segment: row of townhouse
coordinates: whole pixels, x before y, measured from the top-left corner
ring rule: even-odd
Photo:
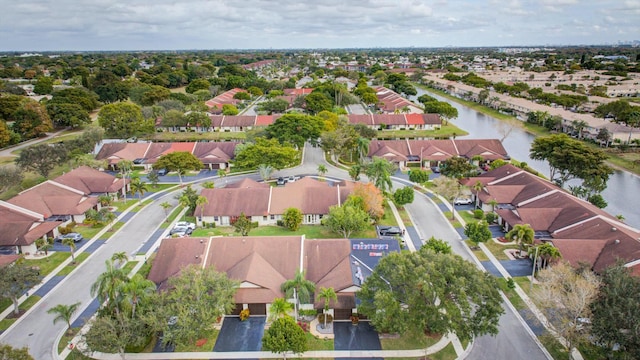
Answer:
[[[119,179],[111,175],[88,167],[82,166],[52,180],[46,181],[22,192],[7,201],[0,201],[0,247],[3,253],[13,253],[32,254],[37,251],[36,240],[41,239],[51,239],[59,235],[58,228],[71,222],[82,223],[85,219],[85,213],[90,209],[100,210],[99,195],[107,195],[115,197],[125,192],[129,185],[129,179]]]
[[[146,170],[150,170],[159,157],[166,154],[179,151],[189,152],[199,159],[207,169],[224,169],[228,167],[230,161],[233,157],[237,142],[182,142],[160,143],[145,142],[135,143],[119,142],[117,143],[106,143],[101,146],[96,155],[96,160],[106,160],[110,168],[115,169],[121,160],[128,160],[133,161],[135,165],[143,166]]]
[[[232,237],[186,238],[170,238],[162,240],[148,277],[161,289],[168,287],[168,280],[186,266],[213,267],[216,271],[226,273],[230,279],[237,280],[240,284],[234,296],[236,306],[231,315],[238,315],[242,309],[249,309],[251,315],[269,315],[270,305],[275,298],[287,298],[281,287],[284,282],[294,278],[298,271],[303,271],[306,279],[314,283],[317,289],[324,288],[333,288],[338,298],[329,302],[330,312],[336,320],[348,320],[357,307],[356,294],[364,281],[382,258],[392,252],[400,252],[398,240],[366,239],[307,239],[303,236]],[[325,302],[316,296],[311,299],[310,304],[302,304],[300,308],[322,310]]]
[[[636,139],[640,139],[640,128],[636,128],[612,122],[601,118],[597,118],[590,114],[573,112],[559,107],[548,106],[523,98],[517,98],[495,92],[490,90],[489,98],[496,98],[492,105],[508,109],[514,113],[521,120],[526,121],[527,116],[530,112],[539,111],[546,112],[553,116],[558,116],[562,118],[562,126],[565,131],[573,131],[573,125],[574,121],[583,122],[587,124],[582,130],[580,137],[594,139],[595,140],[601,128],[606,128],[612,136],[612,140],[618,140],[624,143],[630,142]],[[424,80],[433,82],[434,86],[453,95],[462,98],[471,98],[477,100],[482,89],[457,82],[450,81],[431,74],[425,74]]]
[[[478,182],[483,185],[481,190],[472,190],[480,208],[486,211],[494,211],[498,216],[498,221],[506,232],[518,224],[529,224],[535,232],[536,242],[549,242],[559,250],[564,260],[577,267],[586,263],[597,273],[621,260],[636,275],[640,275],[640,231],[628,225],[601,209],[568,193],[551,182],[509,164],[472,178],[467,179],[462,183],[473,189]]]
[[[410,101],[399,94],[385,87],[379,86],[374,89],[378,100],[377,106],[382,112],[387,113],[407,112],[410,113],[423,113],[423,109],[419,106]]]
[[[352,182],[333,183],[320,181],[306,177],[297,181],[288,183],[281,187],[273,187],[266,183],[259,183],[250,179],[246,179],[230,184],[223,188],[203,189],[201,195],[207,198],[208,202],[202,205],[198,205],[195,210],[197,224],[201,226],[205,223],[220,226],[231,226],[237,218],[243,214],[260,225],[276,225],[278,221],[283,219],[283,215],[287,209],[292,207],[300,210],[303,215],[303,224],[320,224],[322,218],[328,214],[330,206],[341,205],[345,201],[356,185]]]
[[[438,114],[409,113],[407,114],[362,114],[364,115],[352,114],[346,115],[350,124],[365,124],[370,128],[376,130],[432,130],[439,129],[442,124],[442,120]],[[267,126],[275,122],[283,114],[276,114],[272,115],[209,115],[211,122],[211,126],[205,130],[198,124],[188,127],[179,127],[178,130],[183,131],[200,131],[204,130],[218,132],[240,132],[252,129],[256,127]],[[176,130],[173,128],[165,128],[158,124],[157,129],[162,130]]]
[[[470,160],[481,158],[483,160],[476,160],[474,165],[481,165],[481,163],[488,163],[498,159],[511,160],[506,150],[498,139],[455,139],[433,140],[422,140],[406,139],[404,140],[372,140],[369,145],[369,151],[367,157],[372,158],[377,157],[384,158],[396,164],[400,167],[405,167],[409,164],[421,164],[420,167],[437,167],[447,160],[453,157],[463,157]]]

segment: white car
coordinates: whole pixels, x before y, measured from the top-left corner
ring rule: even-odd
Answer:
[[[457,205],[468,205],[473,203],[473,200],[470,198],[457,198],[454,200],[454,204]]]
[[[193,231],[196,228],[196,224],[184,221],[180,221],[175,224],[175,227],[186,227]]]

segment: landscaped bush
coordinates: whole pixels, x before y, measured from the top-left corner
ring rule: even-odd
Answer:
[[[491,212],[490,212],[485,215],[486,222],[490,224],[495,222],[497,218],[497,215],[495,213]]]
[[[477,209],[473,212],[475,220],[476,219],[483,219],[484,217],[484,211],[480,209]]]
[[[250,311],[247,307],[247,309],[244,309],[240,312],[239,317],[241,321],[244,321],[248,319],[250,315]]]
[[[328,314],[327,314],[322,313],[318,315],[318,319],[319,323],[324,324],[325,316],[326,315],[327,317],[327,323],[331,323],[333,320],[333,319],[332,315]]]

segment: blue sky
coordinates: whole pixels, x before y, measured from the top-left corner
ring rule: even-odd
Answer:
[[[640,0],[355,0],[54,0],[0,0],[0,51],[93,50],[212,49],[316,48],[375,47],[507,46],[612,44],[640,39]]]

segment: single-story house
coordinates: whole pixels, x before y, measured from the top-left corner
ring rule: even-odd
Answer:
[[[57,235],[57,227],[64,224],[64,221],[45,219],[45,216],[39,213],[5,201],[0,201],[0,233],[0,248],[9,252],[27,254],[33,254],[37,252],[36,240],[53,238]]]
[[[316,284],[317,290],[321,287],[333,287],[339,299],[330,303],[334,316],[338,320],[346,320],[356,309],[355,293],[359,290],[360,286],[382,257],[391,252],[400,250],[397,240],[359,239],[330,239],[308,240],[303,236],[249,237],[171,238],[162,241],[148,277],[152,281],[157,284],[159,289],[167,289],[167,281],[170,277],[178,275],[181,269],[189,264],[204,267],[214,267],[217,271],[226,273],[229,278],[239,281],[240,285],[235,295],[236,308],[231,314],[238,314],[243,308],[248,308],[252,315],[268,315],[269,306],[275,298],[286,298],[281,289],[282,283],[295,277],[297,271],[301,270],[305,272],[306,279]],[[323,308],[323,303],[312,298],[311,304],[303,304],[303,307]]]
[[[130,179],[120,179],[110,174],[85,166],[81,166],[73,170],[54,179],[53,181],[70,187],[82,191],[84,195],[91,196],[103,195],[103,194],[115,196],[119,193],[123,193],[128,186]]]
[[[203,189],[201,195],[207,198],[209,203],[197,206],[195,211],[197,224],[208,223],[214,223],[218,226],[230,226],[242,213],[260,225],[275,225],[282,217],[287,208],[293,207],[303,211],[303,224],[319,224],[322,218],[327,215],[331,206],[342,204],[354,188],[354,182],[341,182],[333,186],[329,183],[306,177],[295,182],[286,184],[282,187],[272,187],[265,183],[259,183],[250,179],[246,179],[230,184],[223,188]]]

